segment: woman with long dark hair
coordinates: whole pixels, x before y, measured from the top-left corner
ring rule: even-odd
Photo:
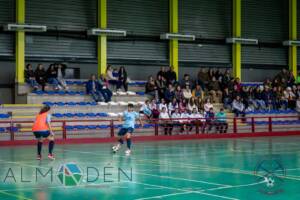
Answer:
[[[128,79],[127,73],[124,66],[121,66],[118,73],[118,77],[120,82],[120,86],[123,86],[126,93],[128,90],[128,83],[127,79]]]
[[[41,160],[42,158],[41,154],[43,142],[46,137],[49,141],[49,151],[48,158],[52,160],[54,160],[55,159],[53,154],[54,142],[54,134],[51,127],[51,115],[49,114],[50,108],[50,107],[46,105],[41,109],[39,113],[36,117],[35,121],[32,128],[33,133],[38,141],[37,146],[37,160]]]
[[[38,88],[38,84],[35,77],[35,73],[34,72],[31,64],[27,64],[24,72],[25,80],[34,90],[37,90]]]

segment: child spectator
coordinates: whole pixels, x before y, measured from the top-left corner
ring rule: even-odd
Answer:
[[[177,85],[175,91],[175,97],[179,103],[183,98],[183,92],[182,94],[181,86],[179,85]]]
[[[226,120],[226,113],[225,113],[223,108],[222,107],[218,113],[217,112],[215,117],[216,119],[216,131],[220,133],[227,133],[228,125],[227,121]]]
[[[183,96],[186,100],[188,100],[192,97],[192,93],[190,87],[190,85],[186,85],[184,89],[182,90]]]
[[[140,113],[144,114],[148,119],[150,119],[152,115],[152,111],[150,107],[150,101],[148,100],[147,99],[140,109]]]
[[[167,135],[171,135],[172,128],[170,124],[170,117],[167,111],[166,107],[163,107],[159,115],[159,119],[162,121],[160,121],[162,126],[163,126],[164,130],[164,134]]]
[[[293,109],[296,107],[296,96],[293,92],[291,88],[292,87],[287,87],[285,91],[284,92],[284,97],[288,104],[288,108]]]
[[[213,109],[213,103],[212,105],[209,98],[207,98],[204,105],[204,110],[205,112],[209,112],[210,109]]]
[[[186,109],[184,110],[183,111],[180,116],[180,120],[181,126],[180,133],[183,133],[186,129],[189,123],[189,114],[187,110]]]
[[[38,88],[39,87],[37,82],[35,78],[35,74],[34,72],[31,64],[27,64],[24,72],[25,80],[33,89],[33,90],[37,90]]]
[[[164,107],[168,113],[168,105],[165,100],[165,98],[164,100],[162,97],[161,102],[158,106],[159,111],[161,112],[163,109]]]
[[[173,112],[171,116],[172,121],[172,125],[171,125],[172,127],[171,131],[172,131],[174,126],[181,127],[180,121],[181,115],[181,114],[178,108],[176,108],[174,112]]]
[[[190,120],[191,118],[189,131],[192,131],[194,125],[196,128],[197,126],[200,127],[201,132],[204,133],[205,123],[205,119],[203,115],[199,112],[198,111],[196,108],[194,108],[189,116]]]
[[[207,133],[209,133],[212,129],[213,128],[215,115],[213,111],[213,110],[212,106],[205,114],[206,122],[205,127],[207,127]]]
[[[198,106],[196,105],[196,101],[194,97],[193,97],[191,98],[190,99],[188,103],[188,106],[187,107],[189,111],[193,111],[195,108],[198,113]]]
[[[177,98],[173,98],[173,99],[168,105],[169,114],[171,115],[175,110],[176,109],[180,108],[179,107],[179,105],[176,99]]]

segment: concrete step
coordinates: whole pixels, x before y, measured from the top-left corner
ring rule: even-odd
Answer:
[[[69,102],[89,102],[93,101],[92,97],[89,95],[40,95],[32,94],[32,93],[27,95],[27,103],[32,104],[41,104],[44,102]],[[134,95],[113,95],[112,100],[113,101],[126,101],[124,102],[133,101],[137,102],[141,101],[145,101],[147,97],[146,96]]]

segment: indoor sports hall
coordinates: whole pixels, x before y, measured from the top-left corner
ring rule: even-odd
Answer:
[[[298,200],[300,183],[300,79],[298,68],[300,17],[297,0],[72,0],[0,0],[0,200],[155,200],[159,199],[182,200],[263,200]]]

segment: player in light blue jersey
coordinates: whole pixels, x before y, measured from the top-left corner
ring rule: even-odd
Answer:
[[[126,155],[130,155],[131,153],[131,137],[134,130],[135,126],[136,119],[138,119],[141,125],[142,126],[143,126],[142,122],[140,118],[139,113],[136,112],[132,109],[134,108],[133,104],[128,104],[128,110],[123,113],[123,119],[121,118],[119,119],[124,121],[122,127],[118,133],[118,144],[112,147],[113,152],[116,153],[121,147],[123,143],[124,143],[123,138],[126,139],[127,145],[127,149],[125,152]]]

